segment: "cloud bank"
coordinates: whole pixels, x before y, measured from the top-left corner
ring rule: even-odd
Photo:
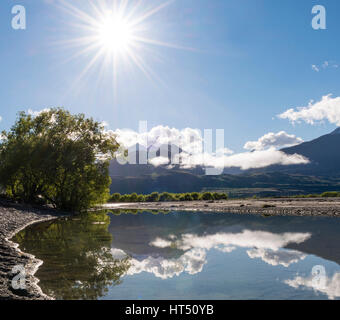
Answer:
[[[301,143],[304,141],[300,138],[294,135],[290,135],[284,131],[282,131],[277,133],[273,133],[271,132],[263,136],[256,141],[250,141],[245,144],[244,149],[249,150],[262,150],[273,147],[278,148],[282,147],[286,147],[296,145]]]
[[[311,233],[291,233],[275,234],[270,232],[245,230],[239,233],[228,233],[222,232],[210,235],[201,236],[193,234],[183,234],[180,240],[172,239],[170,240],[161,238],[157,238],[149,244],[152,246],[160,248],[172,247],[174,246],[179,249],[185,251],[193,248],[197,248],[209,250],[213,248],[239,247],[248,248],[260,248],[276,250],[286,246],[291,243],[303,243],[311,237]]]
[[[272,149],[250,152],[239,153],[228,156],[204,153],[200,154],[184,155],[182,157],[181,167],[186,168],[191,168],[197,166],[220,168],[226,168],[237,167],[243,170],[261,168],[273,165],[287,165],[308,164],[309,160],[299,154],[288,155],[280,151],[270,148]]]
[[[228,148],[220,148],[215,152],[206,152],[204,149],[204,138],[199,129],[186,128],[182,130],[165,126],[157,126],[146,132],[140,133],[130,130],[117,130],[111,132],[117,137],[117,141],[126,149],[130,148],[137,144],[149,149],[156,149],[162,146],[166,148],[160,157],[149,157],[149,163],[155,166],[168,165],[180,165],[180,167],[187,169],[199,166],[223,169],[224,168],[237,167],[243,170],[254,168],[261,168],[272,165],[286,165],[306,164],[310,161],[299,154],[288,155],[277,150],[276,147],[298,144],[304,141],[283,131],[278,133],[270,133],[262,137],[257,141],[251,141],[246,143],[245,148],[248,150],[256,150],[253,152],[244,152],[233,154],[233,151]],[[167,145],[177,146],[183,151],[182,153],[172,152],[171,164],[167,157],[168,151]]]
[[[307,106],[298,107],[289,109],[283,113],[277,116],[282,119],[287,119],[293,123],[298,123],[302,121],[312,125],[319,123],[325,120],[332,124],[337,124],[335,125],[340,126],[340,97],[332,98],[332,94],[325,96],[323,96],[321,100],[315,103],[313,101]]]
[[[199,129],[186,128],[182,130],[175,128],[171,128],[167,126],[163,126],[159,125],[146,132],[142,132],[140,133],[132,130],[126,129],[118,129],[113,132],[117,137],[117,141],[126,148],[130,148],[136,144],[139,144],[143,146],[148,148],[152,147],[156,148],[164,145],[173,144],[181,147],[185,151],[189,153],[197,153],[202,152],[203,148],[203,138],[201,133]]]

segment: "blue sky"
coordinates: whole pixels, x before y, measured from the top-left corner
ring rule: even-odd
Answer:
[[[95,68],[77,84],[77,80],[92,56],[82,56],[66,62],[77,50],[61,45],[60,41],[77,36],[78,29],[72,26],[73,18],[55,6],[58,0],[2,0],[0,4],[0,65],[1,129],[8,129],[13,123],[19,110],[39,110],[55,106],[62,106],[75,113],[82,112],[98,120],[108,122],[111,129],[124,128],[138,129],[138,120],[147,120],[149,127],[164,125],[181,129],[188,127],[202,129],[225,129],[225,145],[233,150],[240,151],[247,141],[255,140],[269,132],[285,131],[309,141],[336,128],[336,123],[325,120],[322,124],[312,125],[304,122],[293,125],[286,119],[275,117],[288,109],[307,105],[310,100],[318,101],[326,95],[340,96],[340,68],[335,67],[340,61],[338,34],[340,27],[340,2],[336,0],[320,1],[302,0],[298,1],[290,0],[177,0],[146,20],[149,35],[159,41],[171,43],[194,50],[185,50],[151,45],[140,54],[157,76],[150,79],[136,66],[127,67],[118,61],[118,77],[117,90],[114,97],[110,73],[106,69],[103,75]],[[12,30],[11,25],[11,9],[16,3],[26,7],[27,30]],[[325,6],[327,13],[327,30],[315,30],[311,27],[312,7],[318,4]],[[92,13],[85,0],[73,0],[72,4],[80,9]],[[156,6],[165,1],[151,0],[143,2],[146,7]],[[312,64],[319,68],[319,73],[312,69]],[[322,67],[325,61],[330,64]]]

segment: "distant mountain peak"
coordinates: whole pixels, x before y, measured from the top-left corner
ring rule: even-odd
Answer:
[[[334,130],[331,134],[331,135],[335,135],[340,134],[340,127],[338,127],[338,128]]]

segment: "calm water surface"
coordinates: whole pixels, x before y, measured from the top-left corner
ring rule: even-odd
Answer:
[[[286,217],[270,217],[239,215],[220,213],[186,213],[182,212],[160,213],[107,213],[99,212],[77,217],[42,223],[27,228],[14,237],[22,250],[33,254],[44,262],[35,275],[41,280],[39,284],[44,292],[58,299],[340,299],[340,218]]]

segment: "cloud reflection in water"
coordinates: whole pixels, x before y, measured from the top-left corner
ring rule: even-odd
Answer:
[[[321,284],[312,277],[314,276],[305,277],[297,276],[293,279],[287,280],[283,282],[293,288],[297,289],[301,287],[308,289],[311,289],[317,292],[327,295],[329,299],[333,300],[340,297],[340,273],[336,273],[331,277],[324,276],[324,283],[320,285]]]
[[[305,258],[307,256],[295,250],[282,249],[286,246],[293,243],[298,244],[307,240],[311,237],[311,233],[287,233],[277,234],[269,232],[245,230],[239,233],[227,233],[221,232],[214,234],[201,235],[191,234],[184,234],[179,238],[173,235],[164,238],[158,237],[148,244],[152,247],[164,249],[169,248],[183,251],[183,254],[178,258],[167,259],[162,257],[156,257],[150,256],[141,260],[131,257],[130,262],[131,266],[126,274],[131,275],[138,274],[144,272],[151,273],[155,276],[162,279],[169,279],[178,276],[184,272],[193,275],[202,271],[204,266],[207,262],[206,256],[209,250],[214,249],[226,253],[230,253],[238,248],[250,248],[247,252],[248,256],[253,259],[259,258],[266,263],[275,266],[280,265],[286,267]],[[115,258],[121,259],[127,256],[125,252],[119,249],[112,249],[112,253]]]

